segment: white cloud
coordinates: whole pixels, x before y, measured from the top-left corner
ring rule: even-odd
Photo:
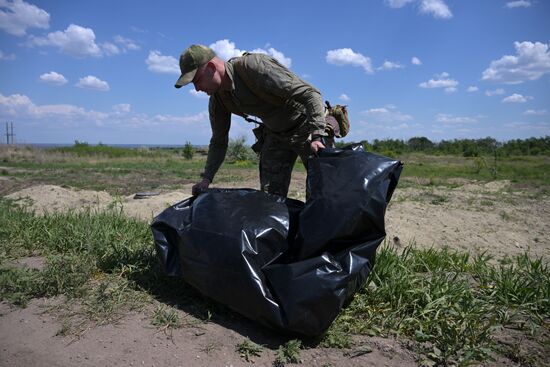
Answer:
[[[410,3],[416,0],[385,0],[385,3],[389,6],[393,8],[399,8],[403,7],[409,3]]]
[[[125,114],[130,112],[131,110],[131,105],[126,103],[120,103],[122,104],[113,105],[112,107],[116,114]]]
[[[469,124],[474,123],[478,121],[478,117],[477,117],[455,116],[451,114],[446,114],[440,113],[435,116],[436,121],[445,125],[465,124]]]
[[[476,86],[470,86],[467,88],[467,92],[476,92],[480,89]]]
[[[485,91],[485,95],[490,97],[496,95],[501,95],[505,93],[505,90],[501,88],[497,88],[499,89],[491,90],[487,90]]]
[[[71,121],[80,121],[80,119],[88,121],[96,121],[105,120],[109,115],[105,113],[91,110],[85,110],[84,108],[68,104],[46,105],[35,105],[27,96],[18,94],[7,96],[0,95],[0,116],[11,116],[23,120],[42,120],[52,118],[57,122],[58,119],[63,119]]]
[[[522,114],[527,115],[531,115],[540,116],[545,115],[547,114],[547,110],[543,109],[539,110],[528,109],[530,110],[527,110]]]
[[[507,97],[502,100],[503,103],[524,103],[530,100],[534,98],[530,96],[524,96],[520,94],[515,93]]]
[[[236,48],[235,43],[230,41],[227,39],[222,39],[224,40],[219,40],[214,43],[208,46],[215,52],[217,56],[225,60],[229,60],[231,58],[241,56],[245,51]]]
[[[346,102],[350,100],[351,98],[345,94],[341,94],[338,98],[343,101]]]
[[[362,115],[366,116],[369,120],[377,122],[393,123],[400,122],[404,122],[413,120],[413,117],[411,115],[405,114],[397,110],[395,106],[391,105],[386,105],[388,106],[378,108],[374,108],[361,112]]]
[[[118,35],[114,37],[114,42],[116,43],[122,48],[123,52],[125,52],[129,50],[138,50],[141,48],[137,42],[131,39],[123,37],[123,36]]]
[[[109,42],[106,42],[101,44],[101,47],[104,53],[109,56],[112,55],[116,55],[120,53],[120,49],[115,45],[114,44]]]
[[[48,46],[57,47],[61,52],[78,58],[90,56],[98,57],[102,55],[102,51],[95,41],[95,34],[93,29],[82,27],[71,23],[65,31],[58,31],[50,33],[45,37],[37,37],[31,36],[28,43],[32,46]]]
[[[416,57],[412,57],[411,62],[414,65],[422,65],[422,61],[418,58]]]
[[[237,48],[234,42],[227,39],[222,39],[224,40],[219,40],[214,43],[208,46],[216,52],[217,56],[225,60],[229,60],[231,58],[240,56],[246,51]],[[286,57],[283,52],[279,51],[272,47],[266,44],[266,49],[262,48],[257,48],[249,52],[252,53],[260,53],[272,56],[283,65],[290,68],[292,62],[291,58]]]
[[[40,77],[40,80],[45,83],[53,85],[60,86],[65,84],[68,82],[66,78],[61,74],[58,73],[54,71],[50,71],[52,72],[42,74]]]
[[[448,19],[452,18],[452,13],[449,8],[443,0],[385,0],[385,3],[389,6],[393,8],[401,8],[410,3],[416,3],[418,7],[421,14],[425,14],[434,16],[435,18]]]
[[[399,69],[404,68],[404,66],[398,63],[396,63],[389,61],[386,60],[377,70],[388,70]]]
[[[85,125],[92,123],[101,126],[109,124],[114,125],[119,125],[130,128],[137,128],[170,124],[175,125],[193,125],[197,123],[208,121],[209,115],[207,111],[203,111],[193,115],[180,116],[166,115],[158,115],[150,116],[146,114],[140,114],[132,113],[130,105],[122,103],[112,106],[112,110],[105,112],[93,110],[88,110],[79,106],[67,104],[45,105],[36,105],[28,96],[17,94],[6,96],[0,94],[0,118],[15,118],[26,123],[47,123],[62,126],[69,124],[78,125],[78,124]],[[210,126],[202,123],[198,130],[210,131]]]
[[[420,5],[420,13],[425,14],[433,15],[435,18],[448,19],[452,18],[452,14],[450,10],[443,0],[421,0]]]
[[[26,35],[27,28],[31,28],[48,29],[50,16],[46,11],[24,1],[20,0],[0,0],[0,29],[2,29],[8,33],[19,37]]]
[[[207,99],[210,97],[207,94],[201,91],[197,91],[194,89],[189,89],[189,94],[190,94],[195,97],[200,98]]]
[[[516,50],[516,55],[506,55],[499,59],[492,61],[489,67],[482,74],[482,80],[511,84],[515,84],[522,83],[529,80],[536,80],[545,74],[550,73],[550,58],[549,45],[538,42],[526,42],[514,42],[514,46]]]
[[[89,75],[87,76],[79,79],[79,82],[75,85],[80,88],[101,91],[109,91],[109,86],[107,82],[99,79],[98,78],[94,76]]]
[[[509,8],[513,8],[524,7],[526,8],[531,6],[532,5],[531,1],[523,0],[520,0],[516,1],[510,1],[506,3],[506,7]]]
[[[15,54],[4,54],[0,49],[0,60],[4,60],[8,61],[15,60],[16,57]]]
[[[370,58],[363,55],[359,53],[355,53],[352,49],[348,48],[343,48],[341,49],[330,50],[327,52],[326,59],[327,63],[335,65],[349,65],[362,67],[367,73],[373,73],[373,70]]]
[[[179,75],[181,73],[178,61],[174,57],[162,55],[159,51],[154,50],[149,52],[149,54],[145,62],[148,66],[148,70],[158,73],[162,73],[175,74]]]
[[[419,83],[419,87],[424,88],[444,88],[445,92],[450,93],[454,92],[458,89],[455,87],[459,84],[458,81],[448,78],[451,76],[446,72],[444,72],[435,76],[435,79],[431,79],[426,82]]]

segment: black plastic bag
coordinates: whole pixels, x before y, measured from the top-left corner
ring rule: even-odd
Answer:
[[[376,249],[385,237],[384,218],[386,207],[397,184],[402,167],[401,162],[363,151],[358,145],[345,149],[326,149],[308,161],[308,188],[311,196],[306,203],[251,189],[213,189],[172,206],[157,216],[151,225],[159,258],[168,275],[179,276],[206,295],[226,305],[247,317],[277,330],[315,337],[328,328],[343,306],[364,283],[374,264]]]

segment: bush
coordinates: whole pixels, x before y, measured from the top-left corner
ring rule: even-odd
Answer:
[[[194,154],[194,150],[192,144],[188,141],[187,141],[184,146],[183,149],[183,155],[187,160],[191,160],[192,159]]]

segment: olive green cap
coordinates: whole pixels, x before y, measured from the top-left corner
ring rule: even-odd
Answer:
[[[175,85],[176,88],[180,88],[185,85],[189,84],[193,79],[198,68],[208,62],[216,56],[215,52],[209,47],[201,45],[192,45],[185,50],[184,50],[180,56],[179,62],[180,66],[181,74]]]

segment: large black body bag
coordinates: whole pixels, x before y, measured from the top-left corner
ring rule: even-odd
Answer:
[[[385,237],[384,215],[388,203],[397,184],[402,168],[401,162],[364,151],[357,145],[342,149],[325,149],[316,157],[309,158],[307,181],[310,197],[306,203],[251,189],[212,189],[167,208],[154,219],[151,225],[157,252],[166,274],[181,277],[204,294],[249,318],[277,330],[305,336],[316,336],[323,333],[331,324],[343,306],[364,283],[374,264],[376,249]]]

